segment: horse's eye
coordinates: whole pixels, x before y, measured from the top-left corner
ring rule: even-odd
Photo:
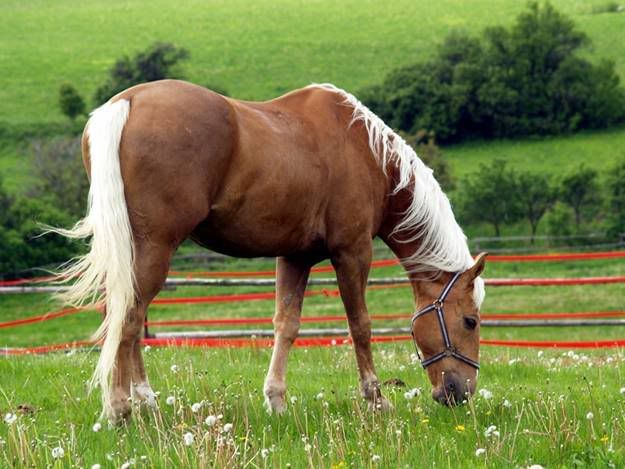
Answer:
[[[472,330],[476,328],[477,324],[477,320],[473,318],[469,317],[464,317],[464,325],[467,329]]]

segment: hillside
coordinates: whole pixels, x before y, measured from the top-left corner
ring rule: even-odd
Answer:
[[[0,34],[3,46],[0,58],[0,124],[0,173],[10,191],[20,191],[27,181],[29,169],[27,145],[14,139],[23,128],[35,129],[65,122],[57,106],[59,84],[66,82],[74,84],[92,106],[94,89],[104,81],[108,67],[123,54],[132,55],[155,41],[169,41],[190,51],[191,57],[179,70],[192,82],[224,88],[233,96],[248,99],[268,99],[288,90],[314,82],[331,82],[355,92],[367,85],[379,82],[391,68],[421,59],[452,29],[459,28],[477,33],[486,26],[511,23],[526,3],[509,0],[444,0],[437,2],[402,0],[389,3],[349,0],[344,2],[283,0],[235,1],[191,1],[182,3],[172,10],[164,0],[148,2],[110,2],[91,0],[85,2],[29,0],[5,0],[0,7]],[[458,176],[464,174],[479,163],[497,156],[511,159],[513,163],[555,172],[583,160],[602,168],[622,152],[625,128],[573,136],[516,142],[474,143],[447,148],[447,153]],[[625,13],[596,13],[610,3],[603,0],[584,1],[556,0],[553,4],[572,18],[591,38],[593,46],[585,52],[594,59],[606,58],[615,61],[620,77],[625,77]],[[3,134],[3,127],[18,130]]]

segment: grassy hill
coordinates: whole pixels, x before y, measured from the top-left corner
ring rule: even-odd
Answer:
[[[379,81],[390,69],[422,58],[430,54],[431,47],[453,28],[460,28],[477,33],[485,26],[510,23],[526,4],[515,0],[444,0],[435,2],[407,0],[388,2],[349,0],[340,2],[283,0],[235,1],[186,1],[173,7],[169,1],[133,2],[90,0],[78,3],[68,0],[5,0],[0,8],[0,28],[3,46],[0,67],[4,72],[0,76],[0,121],[35,122],[61,120],[57,105],[58,86],[66,81],[74,84],[89,99],[113,62],[123,54],[131,55],[158,40],[172,42],[191,51],[191,58],[184,66],[184,72],[189,79],[200,84],[218,83],[235,96],[248,99],[267,99],[290,89],[318,81],[330,81],[353,91]],[[606,4],[606,0],[585,1],[557,0],[552,3],[572,18],[592,39],[594,46],[589,55],[615,60],[620,76],[625,76],[625,14],[594,14],[593,10]]]
[[[401,0],[388,3],[354,0],[340,2],[283,0],[235,1],[187,1],[173,7],[167,1],[135,2],[88,0],[83,2],[31,0],[5,0],[0,7],[0,36],[3,46],[0,56],[0,149],[0,171],[9,190],[18,191],[25,187],[29,177],[28,147],[1,129],[36,129],[65,121],[57,106],[59,84],[66,82],[74,84],[92,106],[94,89],[104,81],[108,68],[123,54],[132,55],[155,41],[169,41],[190,51],[192,57],[181,66],[181,72],[193,82],[225,88],[234,96],[247,99],[267,99],[308,83],[329,81],[355,92],[367,85],[380,82],[387,72],[395,67],[422,59],[452,29],[458,28],[477,33],[486,26],[511,23],[517,14],[525,8],[525,3],[513,0],[443,0],[436,2]],[[583,160],[604,169],[624,150],[625,130],[621,129],[538,140],[483,142],[455,146],[446,150],[457,175],[466,174],[479,163],[497,157],[510,159],[512,164],[555,172]],[[619,75],[625,79],[625,14],[602,12],[610,2],[604,1],[554,0],[554,6],[572,18],[591,39],[594,46],[584,52],[594,59],[607,58],[615,61]]]

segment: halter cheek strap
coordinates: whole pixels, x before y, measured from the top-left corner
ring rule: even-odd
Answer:
[[[456,272],[446,285],[440,295],[433,303],[418,311],[413,315],[411,323],[411,332],[414,331],[414,322],[420,317],[433,311],[437,312],[436,313],[445,348],[444,350],[425,360],[421,359],[414,335],[414,332],[412,332],[413,340],[417,349],[417,353],[424,369],[430,365],[447,357],[452,357],[465,363],[477,369],[481,368],[479,363],[458,352],[456,348],[452,345],[448,332],[444,316],[444,302],[462,273]]]

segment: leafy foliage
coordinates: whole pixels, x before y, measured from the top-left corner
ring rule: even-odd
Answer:
[[[428,167],[432,169],[436,179],[444,190],[448,191],[455,188],[455,182],[448,162],[445,158],[440,148],[436,143],[433,133],[422,130],[413,135],[402,135],[406,142],[414,148],[419,157]]]
[[[84,101],[76,89],[70,84],[65,83],[59,89],[59,105],[63,114],[73,120],[78,116],[85,113],[85,103]]]
[[[72,221],[68,215],[58,208],[54,202],[48,198],[11,197],[4,190],[0,180],[0,243],[3,247],[0,251],[0,273],[8,273],[21,271],[34,266],[39,266],[66,261],[70,257],[75,254],[77,248],[67,240],[59,236],[41,236],[42,229],[39,223],[44,223],[59,226],[68,226]]]
[[[616,164],[608,174],[606,183],[607,195],[607,199],[609,211],[608,224],[608,233],[614,236],[622,236],[625,232],[625,159],[622,160]]]
[[[140,52],[131,59],[127,56],[118,59],[109,72],[109,79],[95,91],[95,99],[98,104],[103,103],[116,94],[132,86],[142,83],[168,78],[178,78],[182,77],[175,71],[175,67],[180,61],[189,57],[189,52],[170,43],[156,42],[144,51]]]
[[[29,191],[29,195],[39,198],[47,197],[54,201],[55,205],[74,218],[82,217],[85,213],[89,187],[89,183],[81,157],[81,138],[61,137],[49,140],[35,140],[32,144],[32,167],[37,180],[35,184]]]
[[[496,236],[501,236],[501,228],[504,223],[513,223],[521,218],[521,202],[518,196],[518,181],[514,172],[508,168],[504,160],[499,159],[490,164],[481,164],[477,172],[463,180],[460,204],[461,208],[461,217],[467,222],[486,222],[492,225]]]
[[[577,30],[573,22],[548,4],[541,6],[533,2],[511,28],[495,27],[486,29],[480,39],[454,31],[444,39],[431,60],[403,67],[390,73],[382,85],[369,88],[362,93],[362,100],[393,126],[412,134],[422,127],[434,131],[439,142],[448,142],[471,138],[494,138],[542,134],[557,134],[584,128],[600,128],[625,120],[625,94],[612,63],[603,61],[595,65],[577,55],[578,50],[590,42],[585,34]]]
[[[557,196],[557,192],[552,183],[550,178],[543,174],[536,174],[528,172],[524,172],[517,175],[519,207],[521,215],[530,222],[531,232],[531,240],[532,244],[539,223],[549,208],[555,203]]]
[[[561,200],[571,207],[575,216],[575,224],[578,230],[582,223],[582,216],[586,215],[590,218],[599,209],[601,199],[600,190],[598,182],[598,174],[596,170],[586,167],[582,164],[574,171],[565,176],[562,181],[560,191]]]

